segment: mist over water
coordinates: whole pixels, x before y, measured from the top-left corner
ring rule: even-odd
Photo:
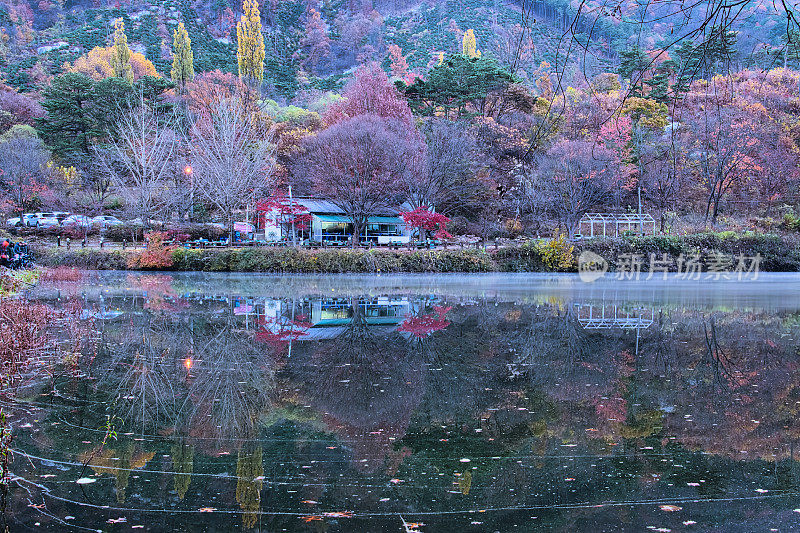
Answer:
[[[88,333],[72,355],[33,366],[2,399],[14,437],[5,517],[11,531],[130,531],[535,531],[744,531],[799,528],[797,443],[800,433],[800,276],[762,274],[757,281],[618,281],[609,276],[588,285],[573,275],[333,276],[91,273],[81,282],[40,284],[32,298],[62,308],[76,308]]]

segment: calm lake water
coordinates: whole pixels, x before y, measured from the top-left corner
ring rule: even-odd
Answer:
[[[324,532],[375,531],[786,531],[800,529],[800,282],[798,275],[763,275],[756,281],[599,281],[585,285],[574,275],[328,276],[90,273],[82,283],[41,284],[32,297],[58,307],[77,309],[87,333],[71,355],[30,368],[2,404],[13,430],[10,489],[4,514],[11,531],[295,531]]]

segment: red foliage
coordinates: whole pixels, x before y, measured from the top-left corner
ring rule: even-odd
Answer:
[[[224,73],[219,70],[215,70],[198,75],[195,80],[186,85],[186,98],[190,111],[200,118],[208,117],[220,101],[236,97],[243,103],[254,105],[257,98],[256,94],[236,76],[230,73]]]
[[[268,213],[276,212],[277,216],[277,222],[280,224],[293,224],[298,230],[306,230],[310,228],[312,216],[305,206],[301,205],[295,201],[289,199],[283,191],[276,191],[270,198],[259,200],[256,204],[256,210],[258,214],[258,223],[262,226],[265,224]]]
[[[436,239],[449,239],[453,236],[446,231],[446,225],[450,222],[450,218],[440,213],[431,212],[426,206],[421,206],[413,211],[400,213],[405,223],[412,228],[420,230],[420,234],[424,231],[426,235],[433,232]]]
[[[398,326],[398,331],[409,333],[413,336],[419,338],[423,338],[429,336],[435,332],[443,330],[450,325],[450,321],[446,319],[446,315],[453,307],[449,307],[435,306],[433,313],[423,315],[416,317],[408,317]]]

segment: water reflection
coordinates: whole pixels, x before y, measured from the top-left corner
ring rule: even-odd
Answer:
[[[15,431],[9,516],[13,525],[61,531],[71,527],[110,530],[138,526],[151,531],[297,530],[502,531],[535,529],[645,530],[649,528],[741,531],[797,525],[798,468],[794,448],[800,434],[800,305],[769,295],[797,291],[800,279],[765,279],[767,285],[703,287],[684,284],[689,304],[675,286],[577,289],[567,278],[528,278],[529,288],[509,287],[525,278],[485,278],[480,286],[467,280],[410,278],[405,288],[394,278],[371,283],[359,278],[255,278],[107,274],[77,286],[41,286],[37,298],[56,307],[69,306],[92,333],[81,336],[74,358],[55,363],[6,406]]]

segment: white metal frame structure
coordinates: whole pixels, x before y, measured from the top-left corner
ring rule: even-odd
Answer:
[[[656,223],[654,219],[650,214],[609,213],[587,213],[580,219],[578,228],[582,238],[592,238],[600,236],[607,237],[615,237],[620,236],[621,232],[630,231],[643,235],[648,234],[656,235]],[[599,224],[602,231],[595,232],[595,224]],[[588,234],[584,232],[584,225],[588,225]]]
[[[654,323],[654,309],[636,308],[629,310],[623,310],[615,304],[605,304],[596,306],[592,304],[579,304],[575,304],[578,316],[578,321],[584,329],[611,329],[615,328],[626,329],[647,329]]]

